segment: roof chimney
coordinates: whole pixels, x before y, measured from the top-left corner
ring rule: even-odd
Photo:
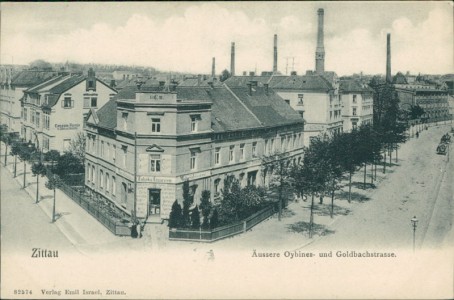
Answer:
[[[273,68],[273,73],[277,73],[277,34],[275,34],[274,37],[274,51]]]
[[[391,69],[391,50],[390,41],[391,37],[389,32],[387,35],[387,52],[386,71],[386,81],[387,83],[391,83],[392,82]]]
[[[248,95],[251,96],[252,96],[252,84],[251,83],[247,83],[248,91]]]
[[[114,88],[116,85],[116,83],[114,79],[112,79],[110,83],[110,87]]]
[[[232,77],[233,76],[235,75],[235,44],[233,41],[231,44],[231,67],[230,69],[232,70],[230,72]]]
[[[264,83],[265,94],[268,95],[269,95],[269,84],[268,83]]]
[[[320,74],[324,72],[325,55],[324,44],[324,11],[321,7],[319,10],[318,8],[318,32],[317,37],[316,58],[316,74]]]
[[[197,86],[200,86],[202,78],[202,76],[200,73],[197,77]]]
[[[212,72],[211,76],[214,78],[216,76],[215,73],[215,57],[213,57],[212,60]]]

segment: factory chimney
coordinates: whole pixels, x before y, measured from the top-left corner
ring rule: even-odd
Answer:
[[[212,73],[211,75],[214,79],[216,75],[215,70],[215,57],[213,57],[212,60]]]
[[[392,82],[391,69],[391,54],[390,37],[391,39],[389,32],[387,35],[387,53],[386,70],[386,81],[387,83],[391,83]]]
[[[318,32],[317,37],[316,58],[316,73],[319,74],[323,73],[325,69],[324,66],[325,60],[324,39],[324,11],[321,7],[319,10],[318,8]]]
[[[275,34],[274,37],[274,51],[273,68],[273,73],[276,74],[277,72],[277,34]]]
[[[233,41],[231,44],[231,66],[230,70],[231,76],[234,76],[235,74],[235,44]]]

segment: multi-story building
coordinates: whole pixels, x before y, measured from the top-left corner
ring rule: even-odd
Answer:
[[[52,71],[28,70],[24,70],[14,73],[13,67],[2,67],[2,78],[0,81],[0,114],[1,123],[7,126],[9,132],[14,132],[19,133],[21,129],[21,104],[20,100],[23,96],[23,91],[28,88],[43,82],[57,75],[57,73]]]
[[[39,144],[40,148],[44,151],[52,150],[63,151],[67,149],[70,141],[74,138],[77,132],[82,132],[85,118],[90,110],[99,108],[109,101],[116,94],[115,90],[95,77],[95,72],[90,68],[88,75],[74,74],[63,74],[27,89],[23,93],[21,114],[22,118],[21,136],[28,141]]]
[[[419,105],[426,113],[421,117],[427,122],[432,122],[448,120],[452,118],[449,108],[448,100],[449,96],[449,91],[446,89],[440,89],[433,85],[421,84],[394,84],[394,89],[396,90],[399,100],[400,106],[404,109],[408,110],[412,106]]]
[[[360,126],[361,125],[372,124],[373,120],[373,96],[374,90],[365,84],[355,80],[342,80],[340,83],[340,87],[342,107],[343,131],[348,132]]]
[[[223,179],[228,175],[235,175],[243,185],[265,185],[269,183],[270,171],[262,165],[263,156],[281,152],[296,163],[301,159],[302,153],[304,123],[300,115],[289,106],[272,90],[262,87],[242,87],[230,88],[226,86],[190,87],[166,86],[131,88],[121,90],[114,101],[110,101],[100,109],[89,113],[86,129],[87,138],[86,161],[86,187],[104,196],[127,214],[135,213],[138,218],[167,219],[174,201],[182,201],[182,188],[184,181],[189,180],[191,196],[195,203],[199,203],[202,191],[209,190],[213,202],[218,198],[223,185]]]
[[[316,136],[322,133],[342,132],[342,107],[339,92],[339,82],[336,75],[331,72],[325,72],[327,76],[308,72],[309,75],[297,76],[299,75],[281,76],[235,76],[228,79],[225,83],[230,87],[242,87],[251,84],[253,88],[257,88],[267,87],[275,91],[290,106],[304,118],[305,122],[305,146],[309,145],[310,137]]]

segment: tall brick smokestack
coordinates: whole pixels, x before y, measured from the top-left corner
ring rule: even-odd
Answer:
[[[274,37],[274,50],[273,67],[273,73],[277,73],[277,55],[278,57],[277,50],[277,34],[275,34]]]
[[[318,30],[317,37],[316,58],[316,73],[319,74],[323,73],[325,69],[324,67],[325,61],[324,39],[324,11],[321,7],[319,10],[318,8]]]
[[[233,41],[231,44],[231,66],[230,70],[231,76],[234,76],[235,74],[235,44]]]
[[[212,72],[211,76],[214,78],[216,76],[215,67],[215,57],[213,57],[212,60],[212,70],[211,74]]]
[[[386,81],[387,83],[391,83],[392,82],[391,69],[391,48],[390,41],[391,37],[389,33],[387,35],[387,51],[386,70]]]

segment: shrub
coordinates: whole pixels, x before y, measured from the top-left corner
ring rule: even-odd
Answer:
[[[171,228],[178,228],[182,226],[183,220],[182,210],[180,205],[176,199],[174,203],[173,203],[169,217],[169,222],[168,226]]]

